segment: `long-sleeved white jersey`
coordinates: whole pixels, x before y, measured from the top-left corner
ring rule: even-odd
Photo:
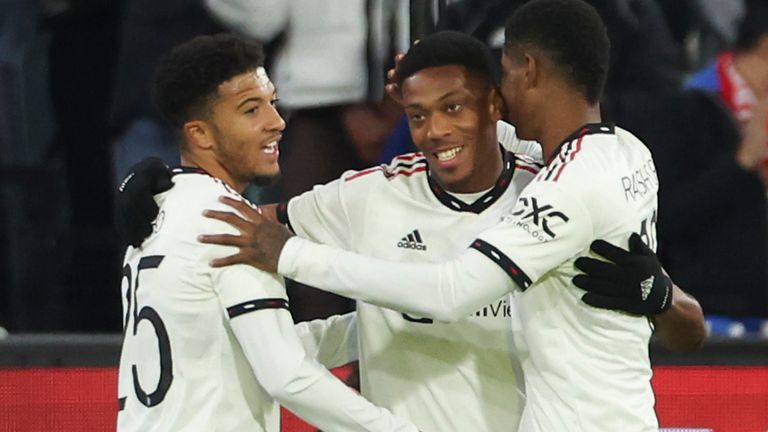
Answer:
[[[182,431],[279,431],[279,403],[307,421],[329,431],[416,431],[413,425],[372,404],[339,381],[305,352],[290,315],[286,293],[280,278],[244,265],[216,268],[208,266],[211,259],[232,254],[236,248],[202,244],[197,239],[199,235],[221,232],[236,233],[228,224],[202,216],[205,209],[229,209],[217,201],[220,195],[243,199],[220,181],[198,170],[181,170],[172,178],[176,186],[161,197],[160,212],[152,234],[140,248],[129,248],[124,261],[122,289],[125,336],[120,359],[118,388],[120,405],[116,429],[121,432]],[[299,327],[306,344],[311,345],[311,328]],[[329,362],[344,353],[317,352]]]
[[[341,346],[359,345],[361,392],[372,401],[414,421],[422,430],[490,432],[516,431],[525,399],[521,370],[515,350],[510,316],[516,313],[508,295],[501,295],[453,323],[438,322],[415,315],[405,314],[363,302],[357,302],[358,344],[340,340]],[[521,191],[539,171],[538,144],[518,141],[511,126],[500,124],[499,139],[505,147],[533,155],[503,152],[504,169],[492,189],[474,194],[456,195],[444,190],[430,178],[425,158],[418,152],[397,157],[388,165],[344,174],[340,179],[312,190],[289,201],[287,206],[279,207],[279,217],[302,237],[383,259],[414,262],[439,262],[452,259],[461,254],[482,231],[498,223],[503,215],[511,211]],[[423,295],[416,286],[409,296]],[[350,348],[338,348],[348,353]]]
[[[647,244],[654,248],[658,182],[651,154],[644,145],[627,131],[605,124],[587,125],[563,142],[557,154],[520,195],[513,209],[499,223],[477,236],[466,251],[438,265],[369,258],[292,237],[280,255],[279,270],[282,275],[346,296],[413,314],[448,321],[458,320],[490,301],[512,292],[517,313],[512,315],[512,326],[521,330],[514,339],[524,373],[527,399],[519,431],[616,431],[645,432],[657,430],[647,345],[651,332],[646,318],[590,307],[579,299],[584,292],[572,284],[575,258],[590,255],[589,245],[595,238],[626,246],[631,232],[640,232]],[[451,226],[440,226],[448,234]]]

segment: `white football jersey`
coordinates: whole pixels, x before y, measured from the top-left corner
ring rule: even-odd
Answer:
[[[647,318],[591,307],[580,300],[584,292],[573,285],[572,278],[578,273],[573,264],[577,257],[590,255],[589,244],[596,238],[626,247],[630,233],[639,232],[649,246],[655,249],[658,181],[650,151],[628,131],[605,124],[587,125],[565,141],[556,156],[519,197],[517,205],[501,224],[483,233],[472,246],[501,266],[524,291],[515,291],[514,296],[519,313],[513,316],[523,330],[523,337],[518,339],[518,352],[525,372],[527,403],[521,426],[522,431],[655,431],[658,427],[654,411],[654,398],[650,383],[651,371],[648,353],[648,342],[652,332]]]
[[[196,169],[181,169],[173,178],[175,186],[160,197],[160,211],[152,234],[140,248],[128,248],[124,262],[122,294],[124,317],[124,340],[120,360],[118,386],[120,407],[116,429],[121,432],[180,431],[280,431],[278,401],[310,422],[329,430],[368,431],[416,430],[413,426],[372,405],[343,384],[313,360],[308,359],[294,328],[281,278],[246,265],[212,268],[208,261],[237,253],[237,248],[202,244],[197,239],[200,234],[237,233],[229,224],[202,216],[205,209],[232,211],[217,200],[222,194],[237,199],[243,198],[220,181]]]
[[[514,353],[513,334],[509,317],[517,312],[507,296],[503,296],[454,323],[438,322],[361,302],[357,302],[357,321],[359,337],[361,388],[363,394],[374,403],[410,419],[422,430],[457,431],[515,431],[522,411],[524,392],[519,363]],[[440,262],[454,258],[463,252],[482,231],[498,223],[503,215],[510,212],[521,190],[533,179],[542,165],[530,157],[504,152],[504,171],[491,190],[469,196],[451,195],[429,177],[426,160],[420,152],[396,157],[390,164],[345,174],[339,180],[320,186],[278,207],[278,214],[299,236],[383,259],[416,262]],[[503,140],[506,147],[531,149],[517,141],[513,134]],[[423,295],[416,290],[408,295]]]
[[[579,432],[612,431],[644,432],[657,430],[648,349],[651,328],[646,318],[591,307],[580,300],[584,292],[573,284],[575,258],[589,255],[592,240],[601,239],[626,247],[631,233],[639,231],[648,245],[654,248],[658,182],[650,152],[639,140],[626,131],[606,124],[588,125],[563,142],[558,153],[522,193],[510,214],[499,224],[480,234],[469,249],[453,260],[437,264],[392,261],[374,258],[311,242],[297,237],[288,240],[281,253],[278,268],[281,274],[322,289],[375,304],[450,321],[459,318],[488,301],[512,291],[517,314],[512,314],[512,327],[522,329],[514,338],[524,373],[527,399],[519,428],[521,432],[575,431]]]

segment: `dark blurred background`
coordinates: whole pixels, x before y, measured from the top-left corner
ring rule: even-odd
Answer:
[[[269,57],[269,72],[278,89],[288,126],[281,147],[282,181],[274,187],[247,191],[251,200],[263,202],[286,200],[318,183],[334,180],[345,170],[363,168],[412,149],[400,108],[382,95],[383,78],[394,53],[406,49],[412,40],[437,29],[453,29],[473,34],[500,54],[505,17],[523,0],[349,0],[366,4],[358,24],[342,29],[347,44],[363,48],[351,56],[342,45],[305,49],[322,27],[287,0],[0,0],[0,307],[0,326],[11,332],[120,332],[119,273],[123,251],[113,228],[113,192],[131,164],[148,156],[159,156],[171,166],[179,161],[172,134],[158,119],[148,99],[148,85],[155,63],[169,48],[196,35],[228,31],[265,43]],[[675,282],[700,300],[714,332],[734,336],[768,333],[768,221],[766,202],[768,66],[768,18],[765,0],[589,0],[603,16],[613,43],[612,68],[602,106],[605,117],[638,135],[653,151],[660,179],[659,254]],[[298,321],[350,310],[352,302],[292,284],[292,310]],[[300,92],[296,81],[309,63],[328,86]]]

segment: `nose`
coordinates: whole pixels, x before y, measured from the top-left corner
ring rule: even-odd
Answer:
[[[440,114],[435,114],[428,117],[427,134],[427,138],[433,140],[442,138],[450,135],[451,130],[450,127],[450,121]]]
[[[281,132],[285,129],[286,125],[284,120],[277,109],[275,105],[269,105],[268,112],[269,118],[266,124],[266,129],[270,131],[274,131]]]

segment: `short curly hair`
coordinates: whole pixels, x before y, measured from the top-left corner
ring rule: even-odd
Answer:
[[[495,69],[493,59],[489,48],[480,41],[469,35],[453,31],[440,31],[427,36],[411,47],[400,63],[397,70],[397,81],[401,84],[406,79],[420,71],[427,68],[452,65],[464,66],[469,72],[475,75],[491,87],[495,87]]]
[[[264,62],[264,54],[261,44],[247,42],[231,34],[222,34],[199,36],[177,46],[158,63],[152,82],[152,100],[160,115],[175,128],[180,128],[183,124],[196,116],[206,116],[209,103],[217,94],[220,84],[238,75],[263,66]]]
[[[531,0],[518,8],[510,17],[505,28],[505,49],[515,46],[531,45],[544,51],[556,66],[568,83],[583,94],[590,103],[597,103],[601,98],[607,77],[609,65],[610,43],[605,25],[595,8],[581,0]]]

